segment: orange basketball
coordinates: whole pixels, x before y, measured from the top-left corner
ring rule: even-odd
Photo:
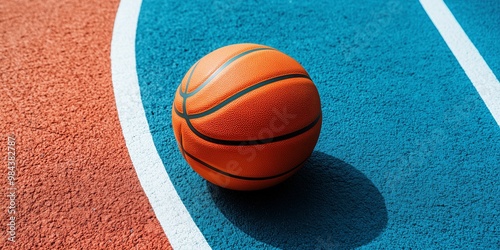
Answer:
[[[172,110],[172,119],[174,134],[184,158],[195,171],[211,183],[225,188],[237,190],[254,190],[266,188],[282,182],[300,169],[311,154],[317,142],[320,132],[322,119],[319,94],[316,87],[303,67],[291,57],[273,48],[255,44],[235,44],[218,49],[205,56],[192,66],[183,79],[176,92]]]

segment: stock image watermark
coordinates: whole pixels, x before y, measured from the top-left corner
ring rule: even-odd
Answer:
[[[259,152],[264,151],[266,147],[266,143],[272,142],[274,137],[278,135],[290,125],[294,119],[296,119],[298,115],[294,113],[290,113],[286,107],[284,107],[280,110],[276,108],[272,108],[273,116],[269,121],[268,125],[261,128],[255,137],[248,137],[248,142],[241,143],[238,147],[238,154],[241,156],[245,156],[245,162],[249,163],[255,160],[258,156]],[[242,164],[245,163],[231,158],[226,164],[224,169],[233,174],[234,175],[240,174],[243,170]],[[220,175],[216,173],[211,173],[212,177],[218,179],[220,182],[219,186],[227,187],[231,181],[231,177],[224,175]]]
[[[317,242],[315,249],[318,250],[338,249],[344,246],[338,242],[330,236],[326,237],[324,237],[318,236],[316,239],[316,244]]]
[[[383,33],[385,28],[386,28],[395,20],[396,16],[402,12],[403,8],[400,2],[394,1],[389,1],[385,3],[382,9],[377,12],[373,13],[372,12],[372,16],[366,24],[361,27],[356,28],[355,34],[349,42],[342,43],[340,49],[346,61],[350,61],[356,59],[354,58],[364,53],[363,51],[379,36]]]
[[[229,13],[231,13],[236,10],[236,8],[242,4],[243,2],[243,0],[226,1],[222,0],[216,0],[212,2],[212,8],[217,15],[222,16],[226,15]]]
[[[9,135],[7,138],[7,196],[6,194],[8,204],[7,209],[7,216],[8,220],[6,224],[7,228],[7,240],[15,243],[16,237],[16,206],[17,208],[16,199],[16,178],[17,174],[16,155],[16,139],[14,135]]]

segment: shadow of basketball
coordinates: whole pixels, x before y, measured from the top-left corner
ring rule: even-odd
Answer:
[[[214,202],[227,219],[244,232],[257,240],[279,248],[324,249],[348,249],[364,245],[376,238],[386,227],[388,217],[384,199],[381,194],[371,181],[362,173],[350,165],[338,159],[327,154],[315,151],[302,170],[285,182],[275,187],[261,191],[247,192],[234,191],[220,188],[207,182],[207,187]]]

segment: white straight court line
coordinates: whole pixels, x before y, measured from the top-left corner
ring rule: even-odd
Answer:
[[[442,0],[420,0],[421,4],[461,66],[481,97],[499,126],[500,126],[500,83],[479,52],[462,28],[446,5]]]
[[[127,148],[140,182],[159,221],[170,243],[174,249],[211,249],[206,240],[194,222],[177,193],[164,167],[155,147],[142,104],[136,69],[135,44],[137,23],[142,0],[124,0],[120,2],[115,21],[111,45],[111,57],[112,79],[118,113]]]

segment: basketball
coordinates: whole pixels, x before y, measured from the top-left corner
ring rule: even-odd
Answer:
[[[254,190],[263,189],[277,184],[287,179],[302,167],[313,151],[319,137],[322,120],[321,105],[318,91],[305,69],[293,58],[271,47],[255,44],[236,44],[220,48],[203,57],[190,68],[182,80],[176,91],[172,109],[172,126],[178,146],[183,156],[192,169],[209,182],[224,188],[236,190]]]

